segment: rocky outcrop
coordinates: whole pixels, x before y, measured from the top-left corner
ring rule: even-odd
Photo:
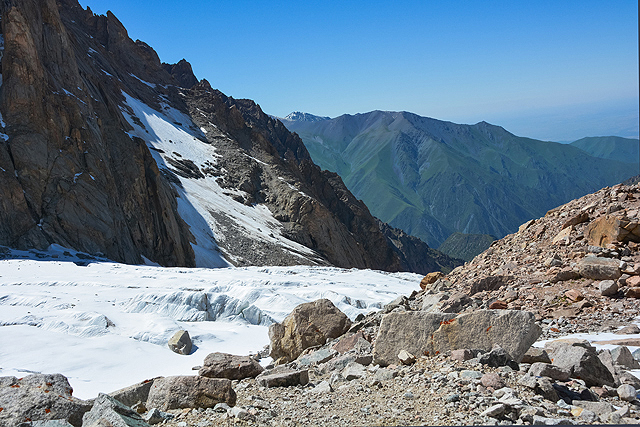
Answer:
[[[299,305],[286,317],[282,323],[274,323],[269,328],[269,336],[271,343],[270,356],[277,361],[286,362],[296,359],[305,349],[325,344],[327,340],[337,338],[346,332],[351,325],[351,320],[327,299],[321,299],[316,301]]]
[[[140,264],[142,256],[164,265],[194,266],[194,255],[190,245],[190,233],[178,214],[175,195],[170,185],[161,175],[147,147],[126,134],[127,126],[118,107],[123,89],[149,99],[148,88],[139,79],[169,84],[174,81],[161,68],[155,52],[146,45],[130,40],[122,24],[110,13],[102,17],[84,10],[73,0],[60,1],[3,1],[0,8],[4,46],[0,95],[0,111],[6,125],[3,131],[7,136],[0,145],[0,244],[20,248],[45,248],[54,243],[92,254],[100,254],[117,261]]]
[[[0,377],[0,424],[9,426],[18,425],[24,422],[64,419],[69,421],[74,427],[80,427],[82,423],[82,416],[91,409],[91,404],[72,396],[73,391],[66,377],[59,374],[33,374],[20,379],[13,377]]]

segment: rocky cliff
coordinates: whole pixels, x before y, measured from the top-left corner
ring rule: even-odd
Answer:
[[[322,264],[396,271],[414,269],[426,273],[425,267],[410,266],[405,257],[381,232],[366,206],[349,192],[337,175],[319,169],[312,161],[301,140],[267,115],[253,101],[231,99],[195,77],[188,61],[162,65],[155,51],[143,42],[131,40],[122,24],[109,11],[106,16],[95,15],[73,0],[3,1],[0,8],[4,45],[0,99],[3,139],[0,145],[0,244],[13,247],[44,249],[53,243],[127,263],[141,263],[144,259],[163,265],[196,266]]]

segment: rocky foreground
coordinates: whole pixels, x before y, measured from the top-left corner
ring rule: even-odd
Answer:
[[[271,347],[260,354],[245,357],[216,353],[208,355],[196,375],[153,379],[87,402],[74,399],[67,380],[61,375],[32,375],[22,378],[0,377],[0,425],[95,426],[143,426],[157,424],[180,427],[219,425],[295,426],[300,425],[462,425],[640,423],[640,403],[637,399],[640,382],[630,371],[639,368],[640,351],[632,353],[626,346],[638,347],[640,329],[631,322],[637,317],[640,292],[640,256],[637,243],[640,239],[640,186],[609,187],[550,211],[544,218],[529,222],[450,275],[428,275],[412,295],[399,298],[381,310],[351,321],[326,299],[300,305],[281,323],[270,326]],[[620,337],[611,349],[597,351],[588,340],[558,338],[571,332],[615,331]],[[275,362],[265,368],[257,362],[268,354]],[[183,336],[173,349],[187,352]],[[531,347],[540,338],[549,339],[542,347]],[[35,420],[63,420],[41,424]]]

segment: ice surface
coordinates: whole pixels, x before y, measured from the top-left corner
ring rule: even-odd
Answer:
[[[218,351],[245,355],[262,349],[268,342],[267,326],[274,321],[281,321],[297,304],[327,297],[351,318],[374,309],[416,289],[422,276],[409,273],[389,273],[367,270],[349,270],[325,267],[258,267],[207,269],[170,268],[125,265],[103,261],[86,263],[73,252],[56,246],[51,248],[48,259],[0,259],[0,366],[0,376],[13,375],[21,377],[29,372],[60,373],[68,376],[78,398],[94,398],[98,392],[109,392],[155,376],[196,374],[190,369],[202,363],[208,353]],[[178,355],[168,349],[166,342],[179,328],[188,330],[194,342],[194,351],[188,356]]]

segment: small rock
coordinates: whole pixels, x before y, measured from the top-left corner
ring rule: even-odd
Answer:
[[[344,378],[349,381],[362,378],[366,376],[366,370],[364,366],[360,364],[355,362],[351,362],[351,363],[347,365],[341,373]]]
[[[467,349],[459,349],[455,350],[452,350],[450,357],[454,360],[463,361],[469,360],[476,356],[474,354],[471,350]]]
[[[317,394],[321,394],[333,392],[333,389],[328,381],[325,380],[316,385],[314,388],[309,391],[309,393]]]
[[[215,405],[213,409],[215,412],[222,413],[226,413],[231,407],[225,403],[223,402],[224,403],[219,403]]]
[[[508,304],[504,301],[496,300],[489,305],[489,309],[497,309],[504,310],[508,308]]]
[[[621,384],[617,389],[617,391],[619,398],[625,401],[631,402],[635,400],[636,398],[636,389],[632,386],[628,384]]]
[[[498,418],[506,412],[507,406],[504,404],[500,403],[492,406],[488,408],[479,415],[482,416],[495,418]]]
[[[602,296],[606,296],[610,297],[616,295],[618,291],[618,286],[616,282],[612,280],[603,280],[598,285],[600,293]]]
[[[253,416],[245,409],[241,407],[236,406],[229,409],[227,413],[231,416],[238,419],[243,420],[248,420],[253,419]]]
[[[633,324],[624,327],[613,333],[623,335],[640,334],[640,329],[637,325]]]
[[[163,412],[156,408],[152,408],[142,417],[148,424],[153,425],[158,424],[166,420],[169,420],[175,417],[173,416],[175,415]]]
[[[630,287],[632,288],[628,288],[625,292],[625,297],[629,298],[633,298],[636,299],[640,298],[640,287]]]
[[[583,299],[584,299],[584,297],[580,291],[576,289],[570,289],[564,293],[565,297],[574,302],[577,302]]]
[[[547,363],[551,363],[548,353],[543,349],[535,347],[530,347],[525,354],[522,359],[522,363],[531,364],[538,362]]]
[[[258,384],[265,387],[285,387],[299,385],[306,385],[309,381],[308,370],[284,370],[282,371],[268,373],[264,373],[256,377]]]
[[[554,380],[563,381],[567,381],[570,375],[569,371],[553,365],[546,363],[537,362],[532,364],[528,372],[531,376],[541,376],[548,377]]]
[[[615,365],[619,365],[624,367],[627,369],[640,369],[640,363],[634,359],[632,354],[626,346],[619,346],[610,350],[613,362]]]
[[[505,387],[505,383],[496,372],[490,372],[484,374],[481,378],[481,383],[484,387],[491,388],[495,390],[501,389],[501,388]]]
[[[414,355],[405,350],[401,350],[398,355],[398,357],[403,365],[411,365],[411,364],[415,363],[416,359]]]

